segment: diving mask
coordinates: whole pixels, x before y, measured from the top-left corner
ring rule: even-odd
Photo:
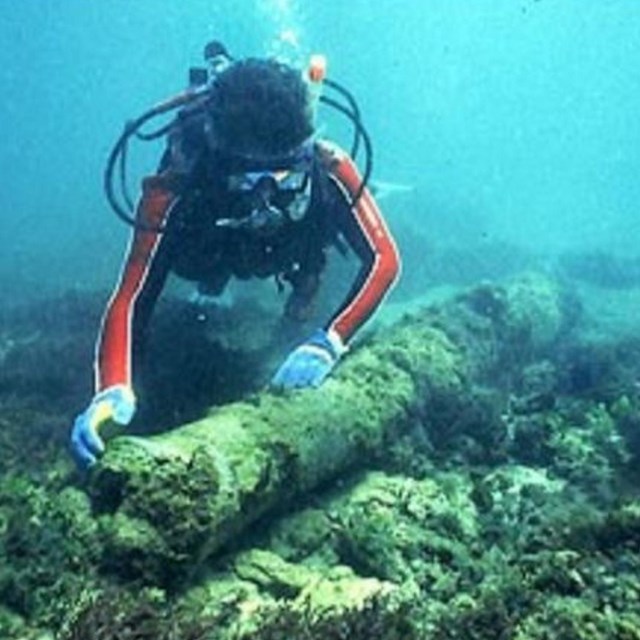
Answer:
[[[255,190],[262,183],[270,181],[277,191],[290,192],[290,191],[297,192],[303,191],[309,179],[309,175],[308,171],[283,169],[272,171],[251,171],[240,173],[230,175],[227,180],[227,187],[230,192],[250,192]]]
[[[264,235],[270,235],[282,227],[287,220],[295,222],[301,220],[306,214],[311,198],[311,179],[308,171],[295,168],[289,169],[246,171],[229,175],[227,179],[227,188],[229,193],[236,194],[246,205],[246,215],[218,220],[216,224],[222,227],[246,230]]]

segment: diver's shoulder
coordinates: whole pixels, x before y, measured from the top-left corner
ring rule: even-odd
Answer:
[[[324,165],[328,167],[334,166],[350,158],[349,154],[335,142],[328,139],[320,138],[315,141],[315,146],[318,156]]]

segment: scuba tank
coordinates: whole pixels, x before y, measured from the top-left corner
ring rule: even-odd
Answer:
[[[209,84],[223,71],[233,62],[233,60],[224,45],[219,41],[215,40],[208,43],[205,47],[203,53],[203,57],[206,63],[206,67],[191,67],[189,70],[189,86],[194,87]]]

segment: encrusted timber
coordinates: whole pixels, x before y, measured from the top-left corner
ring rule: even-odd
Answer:
[[[554,284],[542,276],[528,275],[505,285],[477,287],[451,301],[400,320],[348,356],[334,376],[319,389],[282,394],[262,393],[247,401],[212,410],[208,416],[164,434],[147,438],[117,437],[91,475],[90,491],[96,512],[102,515],[106,566],[112,570],[153,584],[178,585],[211,556],[266,514],[285,506],[290,500],[332,480],[381,453],[390,442],[427,415],[431,421],[444,420],[464,401],[473,383],[508,367],[523,365],[522,360],[553,344],[564,322],[562,296]]]

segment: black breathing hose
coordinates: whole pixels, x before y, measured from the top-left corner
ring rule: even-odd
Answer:
[[[325,96],[321,96],[320,100],[343,114],[350,119],[356,130],[358,137],[362,138],[365,149],[365,168],[361,182],[352,200],[351,207],[355,206],[359,200],[367,185],[373,169],[373,153],[371,140],[367,131],[357,115],[338,102]]]
[[[139,132],[142,126],[157,116],[165,114],[192,102],[197,99],[206,95],[210,90],[209,85],[202,85],[194,89],[190,89],[168,100],[153,107],[134,120],[126,124],[124,130],[117,140],[111,151],[105,168],[103,184],[107,200],[118,217],[127,224],[139,230],[160,233],[165,232],[165,225],[152,225],[134,218],[134,205],[128,193],[126,181],[126,172],[127,152],[129,139],[134,136],[144,141],[154,140],[166,134],[175,123],[176,119],[156,130],[149,133]],[[319,100],[341,113],[350,120],[354,127],[354,137],[352,145],[351,155],[355,161],[362,139],[365,149],[365,166],[361,183],[353,197],[351,206],[355,206],[361,197],[372,173],[373,155],[371,139],[361,120],[360,111],[353,95],[338,83],[325,78],[323,84],[336,91],[347,101],[347,105],[321,94]],[[116,195],[114,185],[114,173],[117,165],[119,169],[119,183],[124,206]]]

